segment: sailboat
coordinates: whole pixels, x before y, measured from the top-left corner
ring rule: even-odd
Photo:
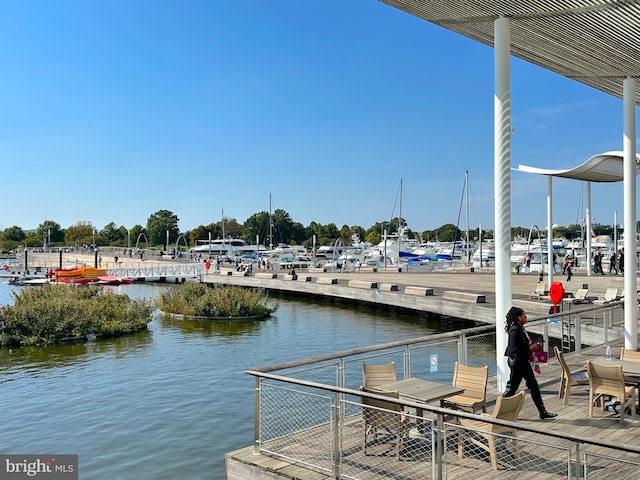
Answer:
[[[404,260],[419,256],[413,251],[417,244],[417,240],[408,238],[406,234],[407,226],[402,224],[402,197],[403,181],[401,178],[399,189],[399,204],[398,227],[397,232],[390,234],[388,228],[383,233],[383,240],[377,246],[378,252],[383,258],[385,267],[389,266],[388,259],[392,258],[395,265],[399,265]]]
[[[468,177],[468,171],[465,171],[465,176],[462,197],[459,211],[458,220],[456,227],[456,231],[458,230],[457,225],[459,224],[463,201],[465,202],[466,208],[466,240],[464,241],[454,238],[454,242],[445,242],[436,253],[436,257],[440,260],[461,260],[467,263],[471,263],[471,258],[474,252],[474,248],[471,246],[469,238],[469,230]]]

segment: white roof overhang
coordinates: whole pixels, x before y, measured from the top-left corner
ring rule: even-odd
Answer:
[[[553,169],[546,169],[523,165],[518,166],[517,171],[557,177],[560,177],[593,182],[618,182],[623,180],[623,152],[608,152],[592,156],[585,162],[578,166],[570,169],[561,170]],[[640,155],[636,154],[636,176],[640,171]]]
[[[511,54],[516,57],[615,96],[622,99],[622,79],[640,77],[640,0],[403,0],[378,0],[384,3],[493,48],[494,22],[500,15],[509,18]],[[636,104],[640,103],[640,82],[636,82]]]

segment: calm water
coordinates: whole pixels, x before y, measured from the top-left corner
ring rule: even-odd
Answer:
[[[353,306],[328,305],[296,300],[280,300],[280,308],[272,319],[248,322],[202,322],[170,320],[156,315],[146,332],[120,339],[55,347],[0,350],[0,413],[4,432],[0,440],[0,452],[7,454],[79,454],[80,479],[159,479],[163,478],[224,479],[224,453],[252,444],[254,378],[242,372],[253,367],[361,346],[424,335],[434,332],[437,326],[411,316],[376,311]],[[138,284],[115,288],[134,297],[153,297],[164,287]],[[0,284],[0,305],[12,303],[10,285]]]

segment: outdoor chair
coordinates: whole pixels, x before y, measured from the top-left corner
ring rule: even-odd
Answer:
[[[402,405],[384,400],[362,396],[361,398],[363,421],[363,454],[367,455],[368,440],[371,439],[373,445],[389,443],[390,444],[395,444],[395,453],[396,459],[399,459],[403,441],[408,438],[411,424],[408,416],[404,415]],[[390,398],[399,399],[399,391],[386,391],[361,387],[360,391]]]
[[[464,442],[467,440],[476,446],[481,448],[489,453],[493,469],[497,471],[496,435],[502,435],[507,434],[512,438],[505,438],[512,441],[513,445],[513,453],[515,458],[519,458],[519,451],[517,441],[517,434],[515,428],[475,420],[460,418],[459,421],[461,427],[465,427],[459,429],[458,450],[459,457],[462,458],[464,454]],[[484,413],[480,415],[508,421],[515,422],[523,405],[525,392],[521,391],[512,397],[497,397],[495,405],[491,415]]]
[[[454,372],[452,385],[456,387],[461,387],[465,389],[463,393],[446,398],[441,400],[441,406],[449,408],[458,409],[475,413],[476,408],[482,408],[482,412],[486,412],[486,391],[488,380],[488,367],[470,367],[456,362]]]
[[[636,416],[635,400],[636,402],[635,387],[625,385],[625,380],[621,365],[615,365],[611,366],[598,364],[588,361],[587,364],[587,370],[589,378],[589,418],[593,417],[593,405],[597,402],[601,403],[603,411],[605,408],[604,396],[610,396],[618,398],[620,402],[620,423],[624,421],[625,408],[630,408],[632,417]]]
[[[364,363],[362,364],[363,380],[363,386],[367,388],[376,388],[381,385],[396,381],[396,375],[395,362],[380,365]]]
[[[618,294],[618,288],[614,287],[610,287],[606,289],[606,290],[603,298],[594,300],[593,303],[602,305],[610,302],[618,300],[620,298]]]
[[[542,281],[538,283],[535,289],[536,290],[530,290],[529,293],[529,298],[533,298],[542,299],[548,296],[548,291],[546,286],[546,282]]]
[[[572,300],[572,303],[576,304],[583,303],[591,303],[592,300],[588,297],[588,289],[584,288],[581,288],[576,291]]]
[[[621,348],[620,359],[623,360],[636,362],[640,362],[640,352],[622,347]],[[640,395],[640,376],[634,375],[625,374],[625,384],[629,385],[633,385],[634,387],[639,389],[638,391]]]
[[[569,399],[571,392],[571,387],[581,385],[589,385],[589,378],[585,370],[573,373],[570,370],[565,360],[564,355],[557,346],[554,346],[555,355],[561,365],[562,371],[562,376],[558,396],[559,398],[563,398],[563,404],[566,405],[569,403]]]

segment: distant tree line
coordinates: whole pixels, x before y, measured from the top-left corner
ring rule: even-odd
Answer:
[[[253,214],[241,224],[234,218],[226,217],[216,222],[198,226],[183,233],[178,227],[179,217],[169,210],[159,210],[148,217],[145,226],[137,224],[129,228],[111,222],[99,229],[88,221],[80,221],[64,229],[54,220],[45,220],[35,230],[25,231],[20,226],[12,226],[0,231],[0,250],[10,251],[20,247],[69,246],[98,245],[102,246],[172,248],[186,249],[195,246],[198,240],[204,241],[223,238],[241,238],[252,244],[257,243],[270,247],[283,243],[313,247],[314,238],[316,246],[334,244],[339,238],[348,246],[354,237],[375,245],[383,240],[385,233],[389,235],[397,232],[399,225],[406,225],[406,221],[401,218],[378,222],[366,229],[358,225],[337,227],[336,223],[322,224],[313,221],[306,227],[292,220],[289,214],[280,208],[271,213],[264,211]],[[442,241],[465,240],[467,233],[453,224],[445,224],[436,229],[415,232],[406,227],[405,234],[410,238],[417,238],[423,241]],[[562,226],[554,228],[554,237],[564,236],[569,239],[584,237],[584,227],[575,223],[566,227]],[[511,230],[512,238],[546,235],[546,229],[531,232],[529,228],[514,226]],[[613,226],[598,224],[593,227],[595,234],[613,235]],[[469,238],[473,243],[479,239],[479,228],[469,230]],[[494,238],[492,230],[482,230],[482,240]]]

